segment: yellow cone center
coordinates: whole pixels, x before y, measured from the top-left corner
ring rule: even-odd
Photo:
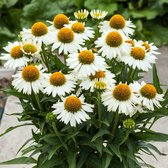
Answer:
[[[126,43],[128,43],[132,45],[133,48],[135,44],[135,42],[131,39],[127,40],[126,39]]]
[[[78,22],[77,22],[73,24],[72,23],[71,29],[76,33],[83,33],[85,31],[85,27],[82,23]]]
[[[35,45],[31,44],[27,44],[29,43],[25,44],[22,46],[22,47],[25,53],[28,53],[33,54],[37,52],[37,47]]]
[[[22,76],[25,81],[32,82],[38,79],[39,79],[40,75],[39,71],[36,67],[32,65],[29,65],[25,67],[24,68],[22,71]]]
[[[112,16],[109,22],[110,26],[113,28],[117,29],[121,29],[125,27],[126,22],[124,18],[124,17],[118,14],[117,14],[113,16]]]
[[[143,86],[140,91],[141,95],[149,99],[151,99],[155,98],[155,97],[157,93],[156,88],[151,84],[147,84]]]
[[[62,14],[59,14],[55,16],[53,20],[53,21],[55,28],[60,29],[65,25],[63,24],[68,24],[69,23],[69,19],[66,15]]]
[[[106,37],[106,41],[107,45],[109,45],[111,47],[117,47],[121,45],[122,43],[122,37],[118,32],[114,31],[112,32],[110,32]]]
[[[146,51],[149,52],[150,50],[150,46],[147,42],[143,42],[142,46],[144,46]]]
[[[143,48],[139,47],[134,47],[133,49],[132,47],[131,54],[131,55],[134,59],[139,60],[143,60],[145,57],[145,50]]]
[[[57,72],[53,73],[50,77],[50,83],[55,86],[62,86],[66,81],[66,79],[63,73],[59,72]]]
[[[16,46],[12,48],[10,52],[11,57],[15,59],[22,57],[22,55],[21,46]]]
[[[83,64],[91,64],[94,60],[95,57],[94,56],[93,52],[92,52],[89,50],[84,50],[80,52],[78,57],[79,61]]]
[[[105,78],[105,76],[106,76],[104,71],[100,70],[96,72],[95,75],[92,75],[90,76],[91,80],[103,78]]]
[[[41,22],[38,22],[34,24],[33,25],[31,28],[32,34],[35,36],[42,36],[48,33],[48,28],[45,24]]]
[[[114,98],[120,101],[125,101],[129,99],[131,95],[131,91],[130,87],[126,84],[119,84],[116,86],[115,87],[113,91],[113,94]]]
[[[107,84],[103,81],[99,80],[100,81],[95,81],[94,86],[96,89],[103,90],[107,88]]]
[[[76,112],[80,110],[82,105],[80,99],[75,96],[70,96],[66,98],[64,105],[65,109],[69,112]]]
[[[62,42],[63,43],[71,43],[74,39],[74,34],[72,30],[68,28],[63,27],[63,28],[60,29],[58,33],[58,40]]]

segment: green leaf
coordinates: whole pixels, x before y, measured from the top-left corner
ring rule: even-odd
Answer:
[[[54,15],[60,13],[64,13],[62,9],[59,8],[58,3],[58,2],[50,0],[46,1],[47,0],[32,0],[32,2],[31,3],[24,6],[23,11],[23,15],[25,20],[27,19],[31,21],[32,23],[36,21],[37,20],[42,20],[53,19]],[[46,11],[48,12],[43,12]]]
[[[40,138],[39,142],[41,142],[43,140],[49,144],[52,145],[56,145],[54,144],[58,143],[58,142],[56,134],[46,134],[48,135],[44,135],[44,136]]]
[[[56,152],[61,146],[64,146],[61,144],[57,144],[51,148],[49,152],[48,160],[50,160]]]
[[[69,150],[67,153],[66,157],[67,157],[68,164],[69,166],[67,167],[72,168],[76,168],[76,160],[77,152],[73,150]]]
[[[163,91],[160,86],[160,83],[159,78],[157,72],[156,64],[153,64],[153,83],[157,90],[157,92],[161,94],[162,92],[163,94]]]
[[[144,37],[143,40],[146,40],[147,37],[148,41],[153,42],[155,42],[153,43],[157,46],[165,45],[168,44],[168,31],[167,27],[165,27],[160,24],[158,24],[155,22],[150,21],[149,23],[149,21],[147,22],[142,23],[144,24],[144,30],[143,28],[144,32],[143,30]]]
[[[1,161],[0,165],[4,165],[17,164],[29,164],[36,163],[36,160],[34,158],[30,157],[19,157],[8,161],[2,162]]]
[[[160,155],[166,156],[164,155],[167,155],[159,151],[157,147],[149,143],[141,142],[139,144],[138,142],[138,147],[143,148],[147,148],[151,149]]]
[[[106,155],[105,153],[102,157],[102,168],[108,168],[112,159],[112,156],[106,153]]]
[[[103,141],[102,137],[100,137],[94,141],[95,146],[99,153],[102,154],[103,145]]]
[[[61,165],[64,160],[62,156],[60,155],[61,156],[53,157],[53,158],[49,160],[45,160],[42,165],[41,165],[37,168],[52,168],[58,165]]]
[[[108,5],[102,0],[86,0],[84,4],[84,6],[90,10],[97,9],[104,10],[102,11],[107,11],[109,15],[110,15],[114,14],[115,10],[116,12],[118,8],[118,4],[114,2],[108,3]]]
[[[139,32],[142,31],[143,28],[143,24],[141,20],[139,19],[138,19],[135,24],[136,26],[136,30],[134,30]]]
[[[6,1],[5,4],[7,8],[9,8],[15,5],[18,1],[19,0],[4,0]]]
[[[122,158],[121,153],[119,148],[119,144],[110,144],[109,146],[113,153],[117,155],[116,156],[120,159],[121,162],[122,160]]]
[[[132,134],[140,140],[151,141],[155,141],[164,142],[168,141],[168,134],[166,134],[158,132],[150,131],[152,132],[139,132]]]
[[[27,123],[19,125],[11,127],[10,127],[7,129],[6,130],[4,133],[0,134],[0,137],[15,129],[19,127],[25,126],[32,125],[31,123]]]
[[[74,0],[75,5],[80,9],[81,9],[84,4],[85,0]]]
[[[91,153],[91,149],[87,147],[83,147],[85,148],[82,148],[80,152],[79,157],[77,164],[77,168],[82,168],[82,167],[86,161],[86,159],[87,159],[89,154]]]
[[[29,139],[25,141],[25,142],[20,148],[17,152],[16,155],[26,146],[29,142],[33,141],[33,138],[29,138]]]
[[[109,135],[110,135],[110,132],[107,130],[102,129],[97,133],[95,134],[91,141],[92,142],[96,140],[98,138],[106,134]]]

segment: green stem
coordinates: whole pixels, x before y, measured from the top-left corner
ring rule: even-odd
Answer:
[[[112,129],[111,140],[113,140],[115,132],[116,132],[118,122],[119,118],[118,110],[115,114],[113,128]]]
[[[128,79],[128,83],[132,82],[130,81],[133,80],[136,72],[136,69],[131,68],[130,71],[130,73],[128,74],[130,74]]]
[[[51,72],[51,70],[48,59],[45,53],[45,50],[44,43],[42,43],[42,51],[45,62],[46,65],[49,72]]]
[[[35,94],[34,92],[34,96],[36,100],[38,106],[41,112],[42,110],[43,112],[43,109],[40,103],[40,100],[38,94]]]
[[[147,119],[145,123],[143,124],[142,129],[144,127],[145,128],[147,124],[148,124],[151,119]],[[140,131],[143,132],[143,130]]]
[[[98,107],[98,115],[99,127],[101,127],[101,120],[102,116],[101,109],[101,96],[99,90],[97,93],[97,101],[98,105],[97,103]]]
[[[67,147],[65,143],[64,145],[62,138],[61,138],[57,128],[55,122],[52,122],[52,126],[55,133],[58,137],[60,141],[66,150],[68,151],[68,147]]]

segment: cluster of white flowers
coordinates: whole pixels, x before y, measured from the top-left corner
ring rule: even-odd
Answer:
[[[99,35],[97,38],[92,27],[87,27],[83,21],[87,18],[89,14],[87,10],[82,10],[74,13],[77,20],[73,21],[64,14],[59,14],[55,16],[52,22],[48,20],[49,26],[42,22],[38,22],[32,25],[31,29],[25,29],[20,33],[21,37],[21,41],[10,43],[4,49],[6,52],[1,55],[0,59],[7,62],[3,65],[8,68],[18,68],[18,73],[13,75],[14,79],[11,83],[17,91],[28,95],[40,93],[57,98],[58,100],[52,107],[57,119],[67,124],[69,123],[73,126],[89,119],[89,113],[94,111],[94,106],[91,102],[89,105],[85,99],[84,94],[86,91],[95,92],[100,92],[103,105],[107,107],[107,111],[122,113],[126,115],[131,116],[137,112],[145,112],[145,110],[152,110],[161,107],[160,101],[163,101],[163,94],[158,94],[156,88],[151,84],[147,84],[143,81],[140,85],[137,81],[128,84],[117,80],[115,74],[111,72],[111,68],[108,62],[122,62],[133,70],[137,69],[143,71],[147,71],[151,68],[151,64],[155,63],[157,51],[157,47],[151,43],[130,39],[134,32],[135,25],[130,20],[126,20],[123,16],[117,14],[113,16],[107,21],[102,21],[107,14],[107,12],[98,10],[93,10],[90,14],[93,19],[99,20],[98,23]],[[59,55],[65,57],[65,65],[67,68],[67,73],[65,74],[61,71],[49,71],[47,63],[51,61],[50,56],[55,57]],[[92,45],[87,46],[87,42],[91,39],[93,41]]]

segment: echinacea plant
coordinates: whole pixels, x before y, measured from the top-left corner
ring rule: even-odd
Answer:
[[[22,125],[12,127],[7,130],[1,136],[18,127],[32,124],[36,129],[32,130],[32,135],[19,150],[23,152],[23,156],[0,164],[33,164],[34,168],[140,168],[144,166],[151,166],[142,159],[141,154],[144,153],[154,156],[154,152],[164,156],[150,141],[168,141],[168,135],[151,130],[152,125],[160,118],[168,115],[168,91],[162,89],[160,85],[155,62],[159,53],[157,48],[154,44],[147,41],[136,41],[133,37],[135,26],[131,21],[118,14],[114,15],[108,20],[103,20],[108,12],[97,10],[90,11],[90,16],[88,10],[81,10],[74,13],[76,20],[72,20],[67,16],[63,14],[57,14],[52,21],[48,21],[47,24],[40,22],[34,23],[30,29],[23,29],[19,36],[19,40],[9,44],[4,48],[5,52],[1,54],[0,59],[5,61],[4,66],[7,68],[17,69],[17,73],[13,76],[13,80],[9,89],[5,90],[8,94],[18,97],[23,108],[23,113],[16,114],[20,121],[27,121]],[[145,83],[142,79],[142,73],[147,71],[153,68],[153,83]]]

